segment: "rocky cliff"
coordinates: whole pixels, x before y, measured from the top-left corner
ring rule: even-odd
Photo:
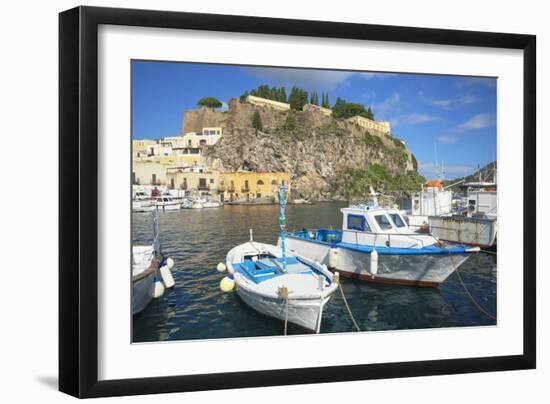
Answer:
[[[201,110],[185,113],[184,128],[188,131],[199,131],[202,126],[224,126],[224,134],[217,144],[205,149],[206,163],[213,168],[225,171],[284,171],[292,174],[293,197],[315,200],[340,199],[368,192],[368,185],[375,185],[378,189],[387,191],[399,184],[408,186],[408,180],[417,181],[416,160],[402,142],[384,134],[366,130],[345,120],[336,120],[314,109],[297,112],[285,112],[266,107],[260,107],[232,100],[226,113]],[[263,130],[256,130],[251,127],[254,110],[259,110],[262,122]],[[399,178],[401,182],[393,181]]]

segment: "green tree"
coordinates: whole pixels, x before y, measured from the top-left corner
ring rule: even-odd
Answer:
[[[207,97],[200,99],[196,104],[200,107],[206,107],[211,108],[214,110],[216,108],[220,108],[222,105],[221,101],[213,97]]]
[[[340,98],[337,98],[336,102],[332,109],[333,109],[333,116],[336,118],[341,118],[345,119],[350,118],[354,116],[361,116],[366,118],[373,119],[374,115],[371,109],[367,110],[363,104],[355,103],[348,102]]]
[[[260,114],[258,110],[255,110],[255,111],[252,118],[252,126],[256,131],[262,131],[263,129],[262,121],[261,118]]]
[[[296,127],[297,123],[295,113],[292,111],[290,111],[287,116],[286,119],[284,127],[288,130],[294,130]]]
[[[281,87],[280,90],[280,94],[279,101],[282,102],[286,103],[287,102],[287,98],[286,91],[284,87]]]
[[[374,114],[370,106],[369,106],[367,110],[367,117],[372,120],[374,120]]]
[[[246,102],[246,100],[249,95],[249,93],[247,89],[240,97],[240,101],[242,102]]]
[[[322,107],[330,109],[330,105],[328,93],[323,93],[322,98],[322,103],[321,105]]]
[[[301,111],[304,105],[308,103],[308,92],[302,89],[293,86],[290,94],[288,98],[288,102],[291,109],[297,111]]]

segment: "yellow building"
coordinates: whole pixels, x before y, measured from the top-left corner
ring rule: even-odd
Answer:
[[[245,202],[272,203],[278,201],[278,189],[280,185],[285,185],[290,188],[290,174],[282,172],[224,172],[220,173],[219,186],[219,191],[222,196],[223,200],[231,202]]]
[[[166,175],[167,187],[174,189],[180,189],[188,191],[190,195],[197,194],[207,194],[214,195],[218,194],[218,190],[220,181],[220,171],[213,171],[201,166],[191,167],[183,167],[171,166],[167,168]]]
[[[255,96],[249,95],[246,99],[247,102],[253,105],[264,106],[272,107],[272,108],[283,111],[287,111],[290,110],[290,104],[276,101]]]
[[[347,121],[354,123],[363,128],[376,130],[381,132],[387,134],[391,132],[390,122],[376,121],[360,116],[354,116]]]
[[[132,154],[134,160],[147,157],[154,153],[155,147],[157,143],[155,140],[140,139],[142,140],[132,140]]]
[[[134,160],[132,167],[132,184],[137,185],[166,185],[166,173],[167,165],[161,163],[157,161],[138,161]]]
[[[328,117],[332,116],[332,109],[327,108],[319,106],[314,104],[309,104],[304,105],[303,110],[306,111],[311,110],[320,112],[324,115]]]

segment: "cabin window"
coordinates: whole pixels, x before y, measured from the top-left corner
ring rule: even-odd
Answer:
[[[370,231],[370,229],[367,223],[366,222],[365,217],[361,215],[351,215],[351,214],[347,216],[347,228],[350,230],[366,231]]]
[[[397,228],[401,228],[406,227],[406,226],[402,219],[400,215],[396,213],[391,213],[389,215],[393,222],[396,226]]]
[[[376,215],[375,218],[376,221],[382,230],[391,230],[392,228],[391,222],[390,222],[389,218],[385,215]]]

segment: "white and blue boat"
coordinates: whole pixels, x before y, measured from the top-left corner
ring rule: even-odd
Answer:
[[[265,315],[289,322],[316,333],[320,333],[323,309],[330,299],[332,294],[338,287],[338,277],[332,274],[326,266],[308,259],[297,254],[287,254],[285,242],[284,190],[281,186],[280,195],[281,213],[280,217],[281,235],[281,247],[253,241],[251,235],[250,241],[235,247],[228,252],[226,259],[226,266],[237,293],[242,300],[253,309]]]
[[[306,229],[285,235],[287,247],[290,253],[299,255],[338,271],[343,276],[378,283],[437,287],[474,253],[479,252],[479,247],[469,247],[462,245],[453,245],[442,242],[432,235],[416,233],[410,230],[401,212],[395,209],[386,209],[379,206],[376,197],[373,203],[354,205],[341,209],[343,216],[343,225],[342,230],[323,229],[311,230]]]
[[[153,232],[153,241],[152,245],[132,245],[132,270],[131,274],[132,288],[132,314],[137,314],[144,310],[152,299],[161,297],[164,293],[165,289],[173,287],[175,283],[170,270],[174,267],[174,260],[169,257],[165,259],[162,254],[159,238],[157,210],[152,210]]]

